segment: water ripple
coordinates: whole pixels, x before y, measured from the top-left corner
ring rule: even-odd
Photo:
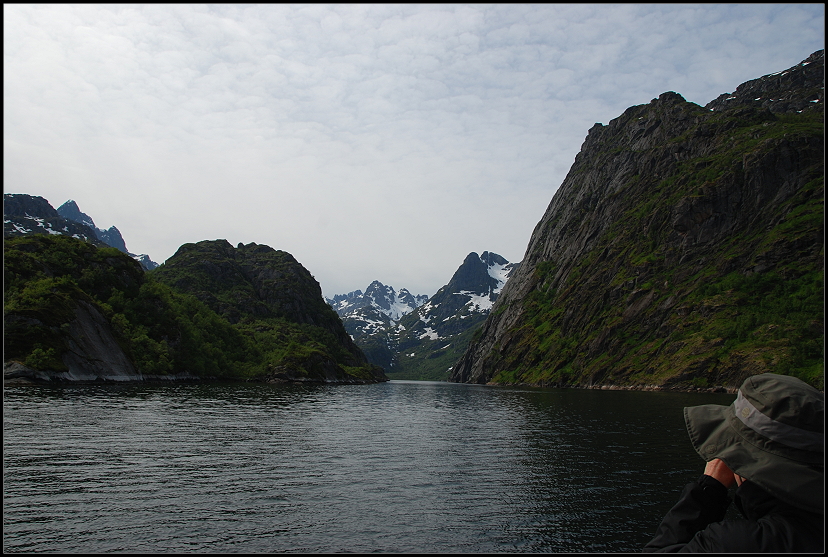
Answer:
[[[511,388],[398,381],[370,386],[269,386],[255,385],[93,386],[54,388],[6,388],[4,399],[4,552],[477,552],[638,551],[651,535],[664,512],[673,504],[683,484],[700,473],[701,463],[685,436],[681,407],[712,402],[729,405],[733,396]]]

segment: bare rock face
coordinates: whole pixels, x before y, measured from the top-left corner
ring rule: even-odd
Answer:
[[[4,237],[14,237],[35,234],[64,235],[71,236],[98,245],[105,245],[98,239],[94,229],[83,223],[67,220],[55,210],[47,200],[41,197],[24,194],[4,194],[3,199],[4,225]]]
[[[813,379],[821,357],[815,346],[822,343],[821,274],[823,267],[824,137],[824,51],[820,51],[790,70],[749,82],[702,108],[671,91],[645,105],[633,106],[607,125],[596,124],[590,131],[568,174],[533,233],[522,264],[504,288],[482,328],[453,370],[451,381],[482,383],[493,382],[588,386],[598,384],[700,386],[739,384],[744,376],[767,371],[790,373]],[[786,288],[802,301],[785,310],[779,296]]]
[[[109,321],[90,303],[80,300],[75,311],[75,319],[70,322],[67,342],[69,350],[63,354],[62,359],[69,371],[56,379],[72,381],[134,381],[143,379],[131,360],[120,347],[112,331]]]

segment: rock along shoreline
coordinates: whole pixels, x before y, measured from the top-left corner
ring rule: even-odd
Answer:
[[[29,367],[19,362],[12,361],[4,363],[3,376],[3,387],[32,386],[104,385],[149,384],[195,383],[214,383],[223,382],[246,383],[279,384],[296,384],[343,385],[370,384],[383,382],[357,379],[345,379],[341,380],[331,379],[322,380],[298,377],[294,378],[272,377],[263,377],[251,379],[231,379],[220,377],[206,377],[189,374],[164,375],[122,374],[103,376],[93,374],[81,375],[70,372],[40,371]]]

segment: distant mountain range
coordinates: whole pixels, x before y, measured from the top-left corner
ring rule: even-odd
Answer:
[[[468,255],[447,284],[429,299],[423,295],[414,296],[405,288],[396,293],[394,288],[375,281],[362,294],[360,290],[326,299],[340,316],[346,329],[371,362],[384,368],[390,378],[446,380],[454,362],[464,351],[475,329],[482,323],[509,277],[518,266],[495,253],[484,252],[480,255],[473,252]]]
[[[393,287],[385,285],[378,281],[374,281],[368,287],[364,294],[360,289],[346,294],[336,295],[331,299],[325,299],[341,317],[356,316],[362,314],[367,311],[380,313],[392,321],[397,321],[404,315],[412,311],[427,301],[429,296],[423,295],[412,295],[407,289],[403,288],[396,292]]]
[[[56,210],[48,201],[41,197],[24,194],[4,194],[4,236],[18,236],[34,234],[68,235],[95,244],[101,244],[115,248],[138,261],[145,270],[150,270],[159,266],[145,254],[136,255],[129,252],[120,231],[114,226],[106,230],[97,227],[91,217],[81,211],[75,201],[69,199]]]

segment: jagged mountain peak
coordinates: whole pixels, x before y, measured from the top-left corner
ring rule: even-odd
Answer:
[[[427,300],[427,296],[422,295],[414,296],[405,288],[396,291],[393,287],[374,280],[366,289],[364,293],[359,289],[347,294],[340,294],[326,300],[341,317],[360,318],[367,318],[374,324],[378,318],[376,314],[380,314],[395,322],[408,313],[412,311]]]
[[[58,214],[65,218],[88,226],[94,230],[97,230],[97,227],[90,216],[80,211],[80,208],[74,200],[70,199],[57,208]]]
[[[337,295],[326,300],[339,314],[347,331],[372,362],[403,378],[434,379],[447,379],[447,366],[461,355],[473,331],[485,318],[504,283],[518,265],[493,252],[469,253],[455,272],[450,282],[433,296],[413,295],[407,288],[395,289],[378,281],[373,281],[364,292],[357,290],[346,295]]]
[[[488,309],[505,284],[510,274],[516,266],[501,256],[492,252],[484,251],[480,256],[475,252],[471,252],[454,274],[448,284],[439,291],[432,300],[436,305],[444,302],[443,297],[461,294],[471,297],[470,303],[482,309]],[[481,297],[489,298],[488,302],[476,299]]]
[[[3,200],[4,222],[4,236],[18,236],[34,234],[65,235],[73,237],[98,245],[107,245],[98,239],[94,229],[84,224],[67,219],[59,214],[45,198],[26,194],[4,194]]]
[[[406,321],[405,326],[410,327],[414,325],[414,318],[426,325],[436,327],[434,335],[440,336],[439,329],[453,330],[459,328],[457,323],[473,315],[487,315],[509,277],[519,264],[510,262],[496,253],[485,251],[479,255],[475,251],[468,254],[449,282],[424,304],[419,307]]]
[[[4,235],[16,236],[37,233],[59,234],[71,236],[95,244],[113,247],[137,260],[146,271],[159,266],[145,254],[138,255],[130,253],[119,230],[114,225],[106,230],[97,228],[92,218],[81,211],[74,200],[69,200],[56,209],[44,198],[27,194],[4,194]]]

